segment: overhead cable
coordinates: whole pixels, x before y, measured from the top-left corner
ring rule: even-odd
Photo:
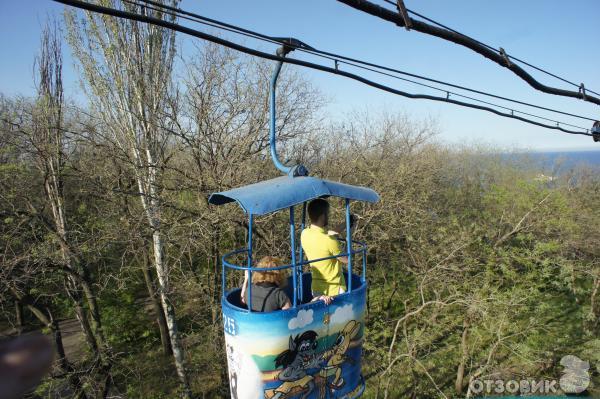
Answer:
[[[445,102],[470,108],[484,110],[508,118],[519,120],[526,123],[564,132],[570,134],[592,136],[587,129],[580,127],[581,131],[566,129],[560,126],[563,122],[555,121],[556,125],[550,125],[513,114],[521,112],[514,110],[510,113],[502,112],[492,108],[465,102],[446,97],[440,97],[423,94],[411,94],[376,82],[343,70],[293,58],[282,57],[241,45],[219,37],[184,26],[147,15],[143,15],[77,0],[52,0],[56,2],[90,11],[127,19],[156,25],[196,37],[254,56],[275,61],[281,61],[285,63],[301,66],[350,78],[375,88],[412,99],[426,99],[434,101]],[[286,39],[280,39],[280,43],[286,43]],[[537,118],[541,117],[533,115]]]
[[[294,49],[310,54],[330,59],[340,64],[344,64],[381,74],[391,76],[376,70],[362,67],[365,66],[416,78],[422,80],[447,86],[483,95],[490,97],[547,111],[594,122],[598,119],[579,115],[542,106],[518,100],[463,86],[396,69],[373,63],[333,53],[312,48],[298,47]],[[283,44],[282,38],[276,38],[230,24],[209,18],[183,10],[179,8],[161,4],[152,0],[121,0],[127,3],[141,6],[141,2],[146,3],[151,5],[151,9],[163,11],[167,10],[173,13],[165,12],[171,15],[175,15],[181,18],[206,25],[260,40],[278,44]],[[417,84],[469,99],[474,99],[469,97],[457,93],[427,85],[407,79],[401,79]],[[293,44],[285,43],[293,48]],[[392,76],[398,79],[400,77]]]
[[[500,50],[493,47],[472,37],[460,32],[434,20],[423,15],[419,13],[407,8],[408,13],[412,14],[433,24],[455,33],[469,38],[475,41],[481,45],[499,53],[500,53]],[[553,77],[563,82],[571,85],[575,87],[580,88],[582,84],[578,84],[571,81],[546,70],[540,67],[534,65],[516,57],[512,55],[507,55],[509,59],[519,62],[536,70],[543,73]],[[600,93],[599,93],[588,88],[585,88],[586,91],[600,96]],[[395,5],[395,3],[391,0],[383,0],[390,4]]]
[[[585,101],[600,105],[600,97],[593,96],[587,93],[586,89],[581,85],[579,91],[567,90],[545,85],[537,80],[521,67],[515,63],[511,63],[509,58],[504,51],[500,51],[489,48],[481,44],[476,40],[462,34],[437,26],[431,25],[422,21],[410,18],[411,29],[419,32],[438,37],[468,48],[474,51],[508,69],[538,91],[550,94],[561,96],[581,99]],[[401,14],[365,0],[336,0],[355,9],[393,23],[402,27],[407,26]]]

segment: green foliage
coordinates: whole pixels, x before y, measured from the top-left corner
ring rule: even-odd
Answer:
[[[600,295],[598,291],[600,248],[600,183],[594,174],[576,170],[547,182],[536,178],[539,170],[524,160],[511,159],[475,148],[448,149],[431,141],[431,129],[399,116],[383,115],[380,119],[350,120],[350,128],[324,130],[320,123],[314,134],[291,136],[289,145],[317,176],[374,187],[382,196],[378,205],[353,204],[360,217],[356,237],[369,243],[369,302],[364,341],[363,374],[368,378],[366,397],[440,397],[465,397],[465,386],[459,394],[455,386],[461,362],[464,366],[464,380],[480,375],[543,377],[560,375],[559,359],[569,353],[597,365],[599,361]],[[184,119],[205,118],[198,122],[207,131],[180,131],[166,139],[158,186],[161,228],[169,274],[169,294],[175,309],[192,389],[197,397],[228,397],[220,311],[220,255],[245,243],[244,214],[233,207],[209,207],[205,201],[209,192],[250,183],[275,175],[263,149],[255,148],[264,138],[264,113],[255,99],[261,97],[262,80],[248,82],[244,75],[235,91],[213,86],[209,96],[197,91],[204,86],[190,84],[189,101],[211,98],[213,109],[199,116],[193,112],[206,106],[193,103]],[[68,239],[78,270],[85,270],[98,300],[103,331],[112,355],[112,395],[134,398],[173,398],[180,394],[172,356],[162,354],[160,334],[141,267],[150,265],[152,284],[157,285],[153,264],[152,230],[137,191],[136,174],[140,172],[119,146],[92,133],[76,135],[63,177]],[[74,318],[74,301],[66,292],[68,276],[61,240],[52,226],[53,215],[44,190],[45,175],[30,158],[33,150],[25,144],[14,147],[6,142],[0,146],[1,211],[0,244],[3,253],[1,303],[6,320],[13,320],[13,294],[6,290],[9,284],[59,319]],[[289,255],[287,215],[278,214],[256,220],[256,254]],[[79,343],[68,348],[68,358],[81,375],[90,397],[99,392],[97,369],[82,337]],[[236,80],[241,67],[230,58],[211,53],[210,77],[206,84],[223,84],[214,70],[216,59]],[[69,388],[65,378],[47,379],[38,391],[53,397]],[[252,118],[245,115],[249,104],[224,102],[221,91],[242,93],[252,99]],[[290,121],[291,130],[310,131],[310,122]],[[332,199],[333,221],[341,217],[340,204]],[[228,286],[239,285],[241,274],[230,273]],[[590,392],[597,395],[600,384],[596,372]],[[98,129],[111,133],[114,126],[100,123]],[[295,102],[288,112],[293,116],[300,109]],[[30,328],[40,328],[28,313]],[[310,101],[315,95],[309,90],[303,93]],[[84,122],[73,116],[74,126]],[[257,124],[245,131],[250,120]],[[214,111],[228,105],[227,111]]]
[[[151,316],[145,311],[146,302],[142,300],[137,300],[133,292],[118,291],[114,292],[105,292],[101,299],[100,304],[102,307],[102,316],[107,338],[114,350],[129,352],[146,351],[160,343],[160,339],[157,329],[153,327]]]

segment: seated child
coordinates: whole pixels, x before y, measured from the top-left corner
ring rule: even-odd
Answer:
[[[274,270],[272,271],[254,271],[252,274],[252,287],[251,291],[252,299],[252,311],[265,312],[288,309],[292,306],[289,298],[282,288],[286,285],[286,276],[284,270]],[[267,256],[261,259],[256,266],[258,268],[271,268],[279,266],[281,262],[277,257]],[[246,271],[244,282],[241,289],[241,300],[244,304],[248,304],[249,300],[247,293],[248,281],[248,272]]]

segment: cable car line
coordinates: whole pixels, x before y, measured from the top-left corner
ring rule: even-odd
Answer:
[[[387,92],[412,99],[424,99],[455,104],[460,106],[487,111],[503,117],[519,120],[523,122],[554,130],[558,130],[568,134],[592,136],[589,130],[579,131],[566,129],[560,126],[564,122],[556,121],[556,125],[551,125],[539,122],[513,114],[521,112],[514,109],[512,113],[501,112],[495,109],[452,99],[448,97],[441,97],[424,94],[414,94],[402,91],[376,82],[355,74],[338,69],[302,60],[278,56],[238,44],[222,38],[184,26],[153,17],[93,4],[78,0],[53,0],[53,1],[85,10],[156,25],[173,30],[208,41],[254,56],[275,61],[281,61],[285,63],[301,66],[346,77]]]
[[[433,25],[411,18],[411,29],[430,35],[438,37],[470,49],[491,60],[500,65],[505,67],[537,90],[546,93],[561,96],[581,99],[595,104],[600,105],[600,98],[586,94],[586,90],[582,85],[579,91],[566,90],[546,85],[540,82],[518,65],[509,61],[509,57],[505,54],[499,54],[498,50],[493,50],[481,44],[476,40],[464,35]],[[365,0],[336,0],[355,9],[390,22],[402,27],[406,26],[404,20],[400,14],[378,5]]]
[[[511,114],[515,112],[547,121],[581,129],[588,130],[587,128],[543,117],[522,111],[516,111],[507,107],[437,87],[383,72],[375,69],[363,66],[367,65],[430,81],[465,90],[529,106],[536,108],[567,115],[591,121],[595,121],[596,119],[585,117],[516,100],[445,82],[378,65],[328,52],[318,50],[301,43],[303,45],[294,47],[298,50],[332,60],[340,64],[344,64],[359,68],[390,77],[415,84],[445,93],[447,96],[452,95],[475,101],[500,108],[511,112]],[[148,8],[162,12],[188,20],[242,35],[276,44],[283,44],[294,46],[282,38],[276,38],[252,31],[233,25],[212,19],[180,9],[175,7],[163,5],[152,0],[121,0],[127,3],[143,7],[149,7],[138,2],[146,3],[167,9],[175,13],[166,12],[162,9],[151,7]],[[364,65],[358,65],[354,63],[355,62]],[[343,60],[349,60],[353,62],[348,62]]]
[[[396,78],[448,93],[448,91],[430,86],[407,79],[403,79],[371,69],[361,67],[366,66],[415,78],[491,97],[555,113],[556,113],[594,122],[598,119],[570,113],[534,104],[486,92],[408,72],[337,54],[312,48],[298,47],[294,49],[307,53],[336,61],[341,64],[349,65]],[[152,0],[121,0],[127,3],[145,7],[172,15],[176,15],[181,18],[206,25],[260,40],[267,41],[276,44],[284,44],[283,38],[276,38],[230,24],[196,14],[174,7],[160,4]],[[474,99],[454,92],[449,92],[451,94],[463,97],[469,99]],[[155,7],[149,7],[139,2],[150,4]],[[175,13],[165,12],[165,9]],[[293,47],[290,43],[284,43]],[[580,126],[569,125],[575,127]]]
[[[501,52],[497,49],[472,37],[460,32],[434,20],[414,11],[407,8],[406,10],[410,13],[423,19],[431,23],[460,35],[467,37],[472,40],[496,52],[500,53]],[[538,71],[553,77],[559,80],[578,88],[580,88],[581,84],[577,84],[565,78],[559,76],[540,67],[534,65],[516,57],[511,55],[506,55],[511,59],[515,61],[519,62],[532,68]],[[600,96],[600,93],[594,91],[588,88],[585,88],[586,91]],[[391,0],[382,0],[388,3],[395,6],[397,4]]]

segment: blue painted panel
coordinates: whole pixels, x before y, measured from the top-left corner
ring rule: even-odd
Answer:
[[[213,194],[209,198],[209,204],[220,205],[235,201],[240,205],[245,212],[257,215],[261,215],[283,209],[316,198],[330,196],[368,202],[375,202],[379,201],[379,195],[373,190],[369,188],[350,185],[307,176],[292,177],[282,176],[277,178]]]
[[[231,396],[240,399],[268,399],[280,393],[282,398],[296,398],[306,393],[310,399],[333,398],[358,398],[364,389],[364,383],[361,374],[362,343],[364,338],[364,316],[366,305],[366,283],[362,283],[359,276],[354,275],[352,280],[355,290],[335,297],[333,303],[328,306],[320,301],[299,306],[295,309],[265,313],[255,312],[250,313],[238,307],[239,290],[233,290],[222,301],[224,328],[230,380]]]

